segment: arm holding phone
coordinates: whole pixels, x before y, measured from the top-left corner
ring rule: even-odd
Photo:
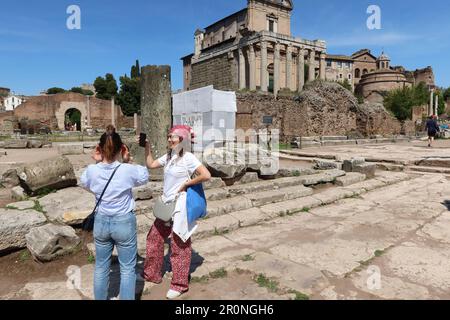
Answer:
[[[147,139],[146,134],[141,133],[140,136],[136,137],[137,142],[139,142],[140,147],[146,148],[145,149],[145,154],[146,164],[149,169],[155,169],[160,168],[162,167],[159,161],[154,159],[152,155],[150,144],[148,140]]]

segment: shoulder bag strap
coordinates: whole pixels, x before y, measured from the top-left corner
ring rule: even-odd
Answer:
[[[98,201],[93,211],[95,213],[102,200],[103,197],[112,179],[121,165],[120,163],[120,165],[116,167],[108,181]]]

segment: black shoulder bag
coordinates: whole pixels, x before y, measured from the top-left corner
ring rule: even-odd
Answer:
[[[97,211],[98,206],[99,208],[100,202],[101,202],[106,190],[115,174],[121,165],[119,165],[113,172],[106,185],[95,207],[93,211],[84,221],[82,226],[82,230],[90,232],[93,231],[94,227],[95,218]]]

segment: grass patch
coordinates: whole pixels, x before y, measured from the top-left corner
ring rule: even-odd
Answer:
[[[304,213],[309,213],[311,209],[312,208],[306,207],[305,207],[300,211]]]
[[[296,171],[293,171],[292,175],[295,177],[299,177],[301,174],[299,170],[294,170]]]
[[[279,283],[276,281],[272,280],[268,278],[265,275],[261,274],[260,274],[255,278],[255,282],[261,287],[267,288],[270,292],[277,292],[279,289]]]
[[[91,254],[90,254],[87,259],[88,263],[90,264],[94,264],[95,262],[95,257]]]
[[[222,268],[212,272],[209,274],[211,278],[215,279],[224,278],[226,277],[228,273],[227,272],[224,268]]]
[[[385,250],[376,250],[374,254],[376,258],[377,257],[381,257],[385,252]]]
[[[207,283],[209,279],[208,276],[203,276],[201,277],[192,277],[190,282],[193,283],[197,283],[202,284]]]
[[[31,253],[29,252],[30,251],[26,249],[22,251],[19,256],[19,260],[20,262],[24,262],[30,260],[31,258]]]
[[[279,145],[279,150],[288,150],[292,149],[292,148],[291,144],[287,144],[281,143]]]
[[[42,198],[48,195],[56,192],[57,190],[50,188],[42,188],[36,192],[36,195],[38,199]]]
[[[8,209],[15,210],[19,210],[19,208],[14,206],[8,205],[5,207]]]
[[[216,228],[215,227],[213,235],[216,236],[225,235],[223,234],[228,234],[229,232],[229,230],[220,231]]]
[[[294,294],[295,294],[294,300],[303,301],[310,300],[310,297],[308,295],[298,291],[294,290],[289,290],[289,293]]]
[[[253,256],[249,255],[245,255],[242,259],[242,261],[247,262],[256,260],[255,259]]]
[[[35,205],[34,206],[32,209],[36,211],[40,212],[44,214],[46,213],[42,206],[41,205],[38,200],[34,200]]]

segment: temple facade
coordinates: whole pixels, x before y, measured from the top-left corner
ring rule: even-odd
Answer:
[[[247,8],[237,12],[203,29],[199,29],[194,33],[195,49],[194,53],[182,58],[184,75],[184,90],[190,90],[210,85],[219,90],[241,90],[269,92],[276,94],[282,89],[288,89],[292,91],[301,91],[306,81],[318,79],[326,80],[326,42],[321,40],[307,40],[295,37],[291,33],[291,15],[294,8],[292,0],[248,0]]]

